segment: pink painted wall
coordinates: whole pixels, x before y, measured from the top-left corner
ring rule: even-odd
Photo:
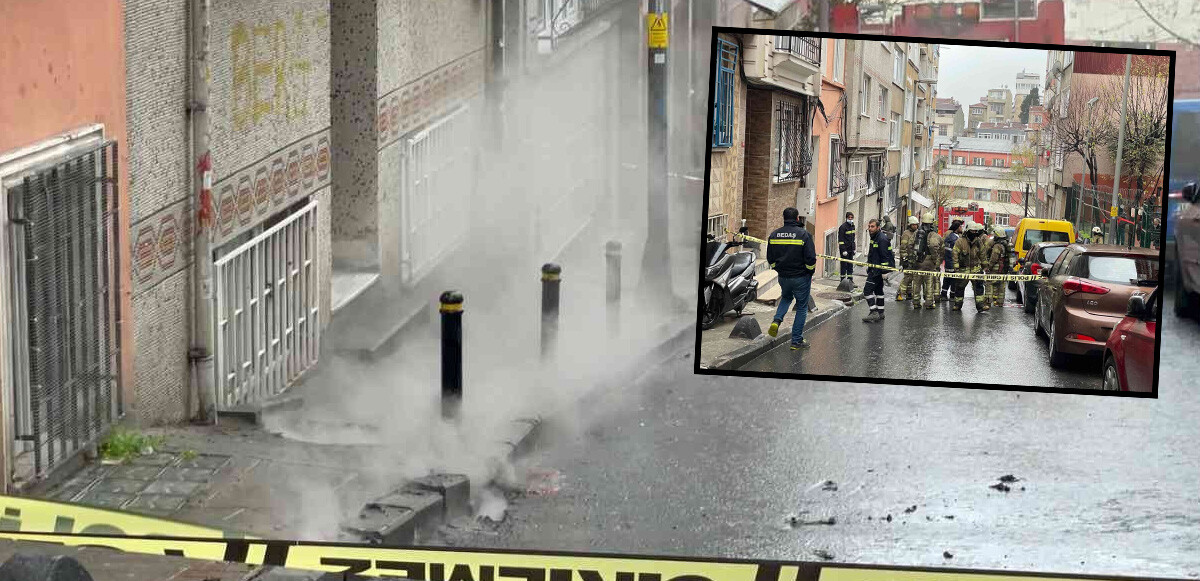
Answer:
[[[29,146],[62,133],[96,123],[104,124],[106,137],[118,142],[119,162],[120,227],[123,243],[120,247],[121,279],[121,310],[125,317],[130,313],[130,296],[128,226],[128,146],[126,128],[125,60],[123,16],[123,2],[119,0],[0,0],[0,79],[0,154]],[[131,351],[124,348],[121,352],[126,401],[130,401]],[[122,321],[122,346],[132,346],[132,325]]]

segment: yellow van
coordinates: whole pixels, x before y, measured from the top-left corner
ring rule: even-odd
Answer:
[[[1077,235],[1071,222],[1060,220],[1056,220],[1032,218],[1022,218],[1018,224],[1013,241],[1016,259],[1024,259],[1028,250],[1038,243],[1043,242],[1061,242],[1074,243],[1077,239]],[[1017,261],[1013,259],[1014,267]]]

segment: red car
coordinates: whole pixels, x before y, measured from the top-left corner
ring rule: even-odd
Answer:
[[[1102,390],[1111,391],[1152,392],[1156,358],[1155,349],[1157,326],[1161,311],[1161,292],[1160,287],[1148,294],[1134,294],[1129,298],[1127,315],[1115,326],[1106,343],[1103,359],[1103,371]]]

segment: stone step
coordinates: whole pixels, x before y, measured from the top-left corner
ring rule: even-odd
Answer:
[[[781,298],[782,294],[781,288],[777,283],[770,288],[764,291],[760,289],[756,301],[757,302],[765,304],[774,304]]]

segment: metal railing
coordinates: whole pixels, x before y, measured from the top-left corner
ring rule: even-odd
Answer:
[[[316,364],[319,352],[321,287],[318,282],[315,262],[318,240],[318,202],[313,200],[299,210],[215,262],[213,267],[216,383],[218,411],[258,402],[283,392],[304,372]]]
[[[807,37],[793,36],[781,36],[776,36],[775,49],[779,51],[787,52],[800,57],[814,64],[820,64],[821,60],[821,46],[820,39]]]
[[[10,324],[12,387],[13,429],[19,452],[32,452],[32,477],[39,480],[97,442],[123,413],[120,385],[120,245],[117,143],[110,141],[63,159],[7,188],[10,233],[8,253],[12,317]],[[13,464],[24,464],[20,457]]]
[[[401,169],[401,245],[402,277],[405,284],[414,284],[428,274],[448,251],[453,249],[466,234],[460,223],[460,214],[468,205],[475,169],[473,142],[474,126],[469,107],[464,104],[406,140]]]

